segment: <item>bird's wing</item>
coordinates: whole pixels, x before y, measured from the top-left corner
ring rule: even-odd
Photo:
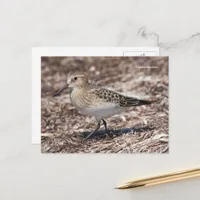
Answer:
[[[100,99],[100,101],[111,103],[114,103],[118,104],[120,100],[119,100],[121,95],[111,90],[104,88],[93,88],[91,91],[95,96],[98,99]]]
[[[142,105],[146,105],[151,103],[151,101],[146,100],[142,100],[132,97],[128,97],[113,91],[105,88],[95,88],[91,90],[91,91],[95,96],[105,102],[118,104],[119,106],[124,107],[138,106]]]

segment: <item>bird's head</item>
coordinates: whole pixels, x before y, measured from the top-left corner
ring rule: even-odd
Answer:
[[[88,78],[86,74],[82,72],[83,73],[79,72],[75,72],[73,73],[69,73],[68,76],[67,81],[68,87],[73,88],[79,88],[83,87],[88,84]]]
[[[70,87],[68,88],[78,88],[85,87],[88,83],[88,79],[87,74],[86,74],[82,72],[73,72],[72,74],[72,72],[68,74],[67,79],[67,83],[68,84],[64,85],[64,87],[54,93],[53,96],[57,96],[61,94],[63,90],[64,91],[66,88]]]

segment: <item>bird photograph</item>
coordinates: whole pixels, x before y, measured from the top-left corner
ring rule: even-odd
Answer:
[[[41,149],[42,153],[167,153],[169,149],[168,116],[168,57],[103,57],[41,57]]]

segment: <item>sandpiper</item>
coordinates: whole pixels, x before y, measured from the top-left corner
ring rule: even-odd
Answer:
[[[60,95],[63,90],[69,87],[71,88],[70,98],[72,105],[76,107],[80,112],[86,115],[93,116],[97,119],[97,125],[96,129],[89,134],[86,139],[90,138],[100,127],[101,121],[103,122],[106,132],[108,133],[107,125],[105,119],[105,118],[110,117],[116,114],[118,114],[125,110],[125,108],[134,106],[138,106],[151,104],[151,101],[138,99],[132,97],[128,97],[108,89],[95,86],[89,83],[87,74],[80,72],[74,72],[68,74],[67,83],[63,88],[54,93],[54,97]]]

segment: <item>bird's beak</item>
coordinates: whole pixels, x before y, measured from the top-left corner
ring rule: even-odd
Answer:
[[[67,87],[68,89],[68,82],[65,86],[64,84],[64,88],[63,86],[62,88],[58,90],[53,93],[53,96],[59,96]]]

